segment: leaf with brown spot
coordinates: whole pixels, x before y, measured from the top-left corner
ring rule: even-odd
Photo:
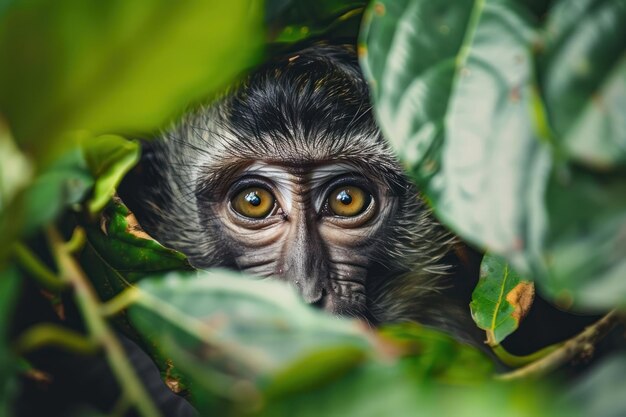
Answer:
[[[485,330],[487,335],[487,343],[491,346],[496,346],[519,327],[521,321],[530,309],[534,298],[534,283],[525,280],[510,267],[503,258],[488,254],[483,260],[481,267],[481,276],[478,284],[473,293],[470,305],[472,316],[478,327]]]

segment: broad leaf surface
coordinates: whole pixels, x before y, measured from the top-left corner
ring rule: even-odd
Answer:
[[[6,118],[17,140],[29,153],[41,158],[50,156],[50,152],[65,142],[64,132],[79,129],[89,129],[93,134],[153,130],[184,109],[189,103],[202,98],[224,86],[255,60],[259,53],[263,35],[261,22],[262,4],[249,0],[219,1],[215,0],[174,2],[166,0],[111,1],[85,0],[71,0],[56,2],[41,0],[15,2],[0,17],[0,100],[0,111]]]
[[[623,167],[626,163],[626,23],[626,0],[581,0],[574,2],[560,0],[552,10],[546,26],[545,56],[541,61],[541,67],[545,98],[553,128],[558,142],[568,155],[589,166],[605,170],[618,165]]]
[[[624,0],[559,2],[548,17],[546,30],[538,30],[531,14],[521,2],[491,0],[430,2],[421,0],[375,2],[368,10],[361,48],[362,65],[372,87],[377,116],[382,129],[410,173],[431,202],[438,217],[462,237],[490,252],[504,257],[523,275],[534,278],[553,295],[568,299],[563,305],[607,307],[626,302],[626,291],[619,277],[625,267],[616,253],[624,251],[622,215],[626,210],[622,197],[624,177],[620,170],[606,172],[622,163],[624,146],[624,102],[626,98],[623,29]],[[604,172],[586,171],[575,166],[581,163]]]
[[[263,415],[284,415],[287,411],[297,409],[304,415],[408,415],[418,409],[435,410],[442,406],[438,401],[460,394],[452,386],[476,386],[491,375],[491,364],[481,353],[438,333],[412,324],[388,328],[378,337],[356,322],[332,317],[303,303],[293,291],[282,283],[245,279],[234,273],[216,270],[189,276],[174,274],[140,281],[137,301],[129,308],[129,318],[141,334],[191,380],[190,387],[195,404],[202,414],[210,414],[236,408]],[[486,411],[494,394],[491,387],[478,390],[486,397],[478,399],[472,412]],[[496,388],[500,395],[507,393]]]
[[[621,306],[626,306],[626,234],[626,179],[620,175],[599,175],[575,166],[561,166],[552,176],[546,192],[546,202],[551,227],[545,243],[544,262],[548,273],[540,276],[543,289],[548,290],[563,307],[575,306],[595,308],[593,309]]]
[[[524,279],[512,269],[504,259],[488,254],[483,259],[481,266],[481,274],[478,284],[473,293],[470,305],[472,316],[477,325],[487,332],[487,343],[492,346],[496,346],[519,327],[521,321],[530,308],[534,297],[534,287],[532,283]]]

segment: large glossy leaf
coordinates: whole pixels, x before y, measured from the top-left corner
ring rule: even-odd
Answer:
[[[529,270],[524,253],[535,244],[537,231],[542,219],[541,207],[542,187],[549,169],[549,150],[535,139],[530,109],[534,104],[533,62],[529,46],[536,36],[525,15],[512,1],[456,1],[434,2],[412,0],[399,2],[380,2],[370,10],[370,18],[362,39],[365,44],[361,61],[372,84],[378,119],[385,135],[391,141],[405,165],[426,191],[441,219],[464,237],[494,252],[509,255]]]
[[[565,152],[575,159],[592,167],[605,170],[617,165],[625,166],[626,162],[626,24],[626,0],[582,0],[574,2],[560,0],[552,10],[546,28],[545,57],[540,61],[546,102],[552,125],[558,142]]]
[[[626,208],[620,195],[624,177],[618,170],[607,174],[578,169],[577,162],[605,170],[617,166],[622,157],[624,93],[623,28],[611,30],[622,19],[623,0],[583,1],[571,8],[566,0],[557,6],[545,32],[538,31],[521,1],[442,1],[408,0],[376,2],[369,10],[362,42],[362,65],[371,83],[379,124],[415,180],[421,186],[439,218],[466,239],[488,251],[505,257],[516,269],[550,291],[578,305],[609,306],[626,301],[626,292],[618,277],[623,271],[623,262],[614,254],[624,250],[622,227],[617,226]],[[598,66],[579,72],[598,55]],[[589,96],[600,99],[601,105],[589,103]],[[582,19],[585,30],[580,33],[575,28]],[[538,50],[543,54],[540,62],[535,58]],[[589,287],[597,289],[587,296]]]
[[[19,275],[15,267],[8,267],[0,272],[0,415],[5,416],[11,415],[10,408],[12,397],[15,393],[16,386],[14,378],[17,367],[12,353],[9,347],[8,334],[11,323],[12,311],[14,304],[18,298],[19,279]]]
[[[246,279],[232,272],[210,271],[194,276],[175,274],[140,281],[136,304],[130,307],[129,317],[141,334],[191,380],[190,388],[195,404],[203,414],[224,414],[233,407],[267,415],[284,415],[289,410],[298,410],[298,415],[404,415],[423,408],[434,410],[440,405],[430,397],[435,391],[440,399],[455,392],[444,393],[446,384],[472,386],[484,381],[492,373],[489,361],[474,348],[462,345],[439,333],[410,324],[386,329],[381,336],[377,336],[355,321],[333,317],[304,304],[295,292],[282,283]],[[475,411],[484,409],[481,404]]]
[[[258,54],[263,37],[261,26],[261,3],[248,0],[220,1],[186,1],[150,0],[126,1],[70,0],[59,2],[25,0],[16,2],[5,11],[0,20],[0,111],[6,117],[16,138],[29,153],[42,158],[66,139],[64,131],[88,128],[93,134],[155,129],[194,100],[200,99],[222,87],[252,62]]]
[[[624,256],[626,249],[626,179],[621,175],[601,175],[571,165],[559,167],[552,176],[546,192],[546,204],[549,215],[550,233],[546,236],[544,262],[547,273],[539,276],[542,286],[564,307],[574,306],[598,309],[615,306],[626,306],[626,260]]]
[[[532,282],[525,280],[510,267],[504,259],[491,255],[486,255],[481,264],[481,273],[479,282],[472,295],[472,301],[470,305],[472,316],[477,325],[486,331],[487,343],[491,346],[496,346],[519,327],[520,322],[529,310],[534,298],[534,286]]]

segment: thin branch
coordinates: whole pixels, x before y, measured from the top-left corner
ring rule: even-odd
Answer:
[[[617,311],[613,310],[598,321],[588,327],[576,336],[563,343],[563,345],[545,357],[519,369],[497,376],[498,380],[512,380],[532,378],[536,378],[545,375],[585,353],[591,349],[619,323],[620,317]]]
[[[29,274],[35,280],[45,289],[55,293],[59,293],[65,288],[67,288],[67,283],[62,280],[40,260],[32,252],[28,247],[21,243],[15,243],[13,247],[13,253],[18,264],[24,268]]]
[[[47,323],[49,324],[41,324],[30,328],[20,335],[15,344],[16,351],[22,354],[31,351],[39,349],[45,346],[54,345],[65,349],[71,351],[84,354],[92,354],[98,351],[99,347],[95,342],[84,335],[70,329],[58,325]]]
[[[129,287],[122,292],[118,295],[106,302],[100,305],[100,314],[104,317],[111,317],[116,315],[127,309],[131,305],[140,297],[140,291],[135,287]]]
[[[74,254],[78,252],[82,249],[86,242],[86,233],[84,228],[80,227],[76,227],[73,231],[72,235],[69,241],[64,244],[66,252]]]
[[[55,229],[51,228],[46,231],[59,265],[62,277],[72,284],[77,305],[81,312],[87,328],[91,337],[102,346],[108,361],[121,387],[121,391],[127,394],[130,401],[136,408],[140,415],[144,417],[156,417],[161,415],[136,374],[132,365],[127,359],[126,354],[115,334],[106,321],[100,314],[100,302],[92,286],[77,263],[67,251],[60,235]]]

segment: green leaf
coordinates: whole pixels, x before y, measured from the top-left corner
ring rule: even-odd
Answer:
[[[581,0],[576,2],[560,1],[552,9],[547,23],[545,53],[541,67],[545,97],[551,121],[560,145],[569,156],[591,167],[604,170],[626,165],[626,40],[626,2],[622,0]]]
[[[102,299],[107,300],[118,294],[147,275],[174,270],[186,270],[191,269],[183,254],[164,247],[154,240],[139,228],[136,220],[130,211],[118,200],[113,200],[103,212],[100,227],[85,225],[87,236],[87,242],[80,255],[80,262]]]
[[[512,1],[442,1],[408,0],[400,2],[388,1],[377,2],[370,9],[362,39],[363,45],[362,64],[366,74],[372,84],[378,119],[384,133],[413,177],[426,193],[440,219],[463,237],[491,251],[509,256],[521,270],[529,271],[534,259],[529,259],[540,243],[542,188],[550,168],[550,149],[536,140],[530,109],[536,105],[536,88],[533,78],[533,59],[530,46],[537,36],[523,10]]]
[[[623,394],[626,390],[626,384],[624,377],[626,370],[626,359],[623,355],[615,354],[604,359],[581,377],[558,398],[558,406],[576,407],[583,416],[626,416],[626,405]]]
[[[141,0],[129,2],[124,0],[71,0],[59,2],[21,0],[13,3],[0,18],[0,81],[0,113],[4,114],[17,140],[26,151],[39,159],[48,158],[67,142],[64,132],[85,129],[96,135],[102,133],[148,131],[157,128],[188,105],[222,88],[258,57],[263,39],[261,12],[261,3],[249,0],[219,1],[215,0],[174,2],[167,0]]]
[[[599,175],[577,167],[565,165],[554,171],[546,192],[546,204],[549,215],[550,233],[546,235],[544,258],[546,273],[539,275],[537,281],[547,293],[553,296],[561,307],[568,308],[572,306],[597,309],[626,306],[626,260],[624,256],[626,245],[626,181],[623,175],[614,174]]]
[[[626,101],[623,28],[615,28],[623,19],[626,3],[622,0],[561,2],[552,10],[545,33],[538,30],[521,2],[488,0],[428,2],[424,0],[378,1],[368,11],[362,42],[362,65],[373,87],[373,96],[380,125],[415,181],[419,184],[440,220],[465,239],[490,252],[504,257],[519,272],[534,279],[564,307],[608,307],[625,304],[624,263],[618,253],[623,252],[624,177],[621,166],[625,148],[624,110]]]
[[[12,398],[16,390],[16,380],[14,380],[15,373],[17,369],[16,361],[9,347],[8,334],[11,324],[12,313],[13,307],[18,298],[19,280],[20,276],[14,265],[0,271],[0,371],[0,411],[0,415],[7,416],[12,415],[10,409]]]
[[[233,272],[215,270],[192,276],[173,274],[140,281],[136,302],[129,310],[130,320],[146,338],[172,360],[173,365],[192,380],[189,386],[194,404],[202,415],[223,415],[248,413],[265,416],[292,415],[296,409],[299,416],[377,416],[381,415],[412,416],[418,410],[426,415],[487,416],[503,415],[536,416],[571,415],[567,407],[556,410],[549,406],[546,386],[537,383],[527,386],[490,382],[491,363],[474,348],[460,345],[448,337],[416,325],[408,324],[388,328],[378,337],[354,321],[332,317],[303,303],[295,292],[280,282],[245,279]]]
[[[486,254],[481,264],[481,273],[478,284],[473,292],[470,307],[473,319],[480,328],[485,330],[487,335],[487,342],[491,347],[496,346],[519,327],[520,322],[531,307],[534,297],[534,286],[532,282],[525,280],[511,268],[509,264],[503,259],[494,255]]]
[[[91,188],[93,180],[88,170],[83,156],[79,149],[73,148],[66,152],[35,177],[29,184],[18,190],[6,207],[0,209],[0,234],[3,239],[3,245],[0,245],[0,266],[10,250],[13,242],[22,237],[27,237],[33,234],[41,227],[54,220],[66,209],[80,202]],[[24,175],[28,175],[28,171],[24,171]]]
[[[28,235],[34,232],[42,226],[52,221],[66,208],[82,201],[84,197],[93,185],[93,179],[87,167],[81,151],[77,148],[73,148],[58,158],[41,173],[34,180],[24,192],[23,199],[23,211],[18,218],[24,220],[24,233]]]
[[[0,120],[0,212],[6,209],[18,192],[28,184],[33,174],[33,168],[31,163],[26,157],[16,146],[10,131],[1,118]]]
[[[83,150],[90,170],[94,178],[96,178],[93,195],[88,204],[90,214],[96,214],[104,208],[114,194],[117,186],[126,173],[138,162],[140,155],[140,149],[139,144],[135,141],[131,141],[119,136],[113,135],[104,135],[83,142]]]

